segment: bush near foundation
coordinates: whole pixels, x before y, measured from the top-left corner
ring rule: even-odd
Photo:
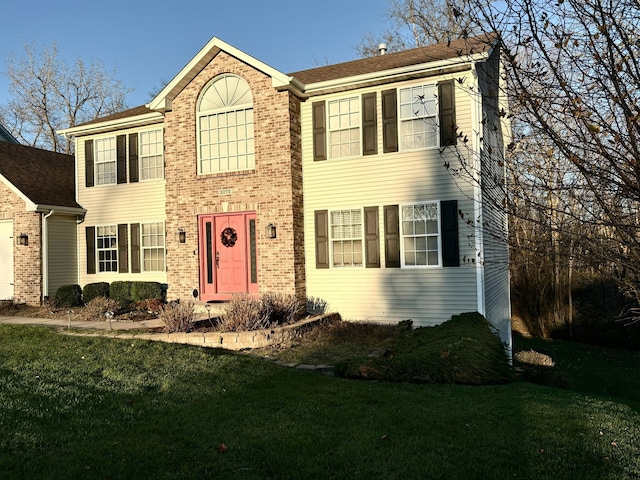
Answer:
[[[73,307],[83,305],[82,298],[82,290],[80,286],[76,284],[72,284],[70,285],[64,285],[58,288],[55,294],[55,301],[58,306],[63,307]]]
[[[159,299],[165,302],[166,296],[166,289],[164,285],[158,282],[146,281],[133,281],[131,285],[130,293],[132,302],[136,302],[151,299]]]
[[[110,286],[110,298],[116,301],[123,308],[128,307],[133,301],[131,297],[131,288],[133,282],[129,281],[113,281]]]
[[[105,282],[96,282],[85,285],[82,291],[82,295],[84,303],[87,304],[91,302],[94,298],[101,297],[110,298],[110,288],[109,283]]]

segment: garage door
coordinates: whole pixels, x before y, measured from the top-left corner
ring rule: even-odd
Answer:
[[[13,249],[14,245],[13,238],[13,221],[0,221],[0,299],[12,299],[14,294],[13,281],[14,283],[13,257],[14,253]]]

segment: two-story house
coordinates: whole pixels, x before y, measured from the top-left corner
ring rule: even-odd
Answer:
[[[167,283],[169,298],[224,301],[236,293],[280,292],[321,299],[346,319],[392,322],[411,318],[415,325],[434,325],[464,311],[481,311],[494,325],[505,343],[510,344],[510,315],[505,216],[501,210],[505,127],[500,83],[500,60],[494,36],[488,35],[288,74],[283,73],[216,38],[203,47],[149,104],[63,131],[75,139],[79,202],[88,212],[78,231],[79,283],[141,279]]]

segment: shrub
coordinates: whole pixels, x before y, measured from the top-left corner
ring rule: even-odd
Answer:
[[[150,299],[158,299],[165,300],[165,295],[166,289],[160,282],[140,281],[135,281],[131,283],[130,295],[133,302]]]
[[[84,303],[87,304],[91,302],[94,298],[98,297],[102,297],[109,298],[109,292],[110,290],[109,283],[105,282],[96,282],[94,283],[90,283],[84,286],[82,293]]]
[[[89,314],[94,317],[105,321],[105,313],[110,311],[115,313],[121,306],[114,300],[103,296],[99,296],[94,298],[86,304],[86,309]]]
[[[164,303],[161,299],[157,298],[148,298],[150,299],[140,300],[135,303],[135,309],[139,311],[147,312],[155,314],[159,314],[161,310],[164,305]]]
[[[165,333],[180,332],[187,332],[191,331],[196,320],[196,316],[193,301],[188,301],[183,303],[179,302],[172,302],[162,307],[159,312],[158,317],[163,321]]]
[[[400,324],[394,344],[379,358],[366,357],[339,362],[335,368],[336,375],[351,378],[373,379],[400,382],[427,383],[452,383],[476,385],[504,383],[513,380],[513,372],[500,339],[492,332],[489,322],[476,312],[453,316],[449,321],[433,327],[422,327],[411,330],[407,321]]]
[[[56,304],[62,307],[72,307],[79,306],[83,304],[82,299],[82,290],[80,286],[76,284],[69,285],[64,285],[58,288],[55,294],[55,298]]]
[[[113,281],[110,286],[110,297],[117,302],[124,308],[129,306],[133,302],[131,294],[132,281]]]
[[[220,323],[220,328],[224,331],[245,331],[274,328],[279,325],[285,325],[295,322],[301,309],[300,302],[292,295],[272,293],[265,293],[260,298],[247,294],[234,295],[225,307],[225,311]]]
[[[306,310],[309,314],[316,315],[320,315],[326,313],[328,310],[328,302],[320,298],[314,297],[307,297],[306,304]]]
[[[529,382],[542,385],[560,388],[568,388],[569,383],[565,375],[554,368],[555,364],[550,356],[533,350],[515,352],[514,359],[514,364],[522,379]]]

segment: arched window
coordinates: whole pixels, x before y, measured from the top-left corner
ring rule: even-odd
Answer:
[[[254,148],[253,103],[251,90],[245,80],[235,75],[225,74],[214,79],[203,91],[197,105],[198,147],[198,173],[203,174],[253,169],[255,165]]]

